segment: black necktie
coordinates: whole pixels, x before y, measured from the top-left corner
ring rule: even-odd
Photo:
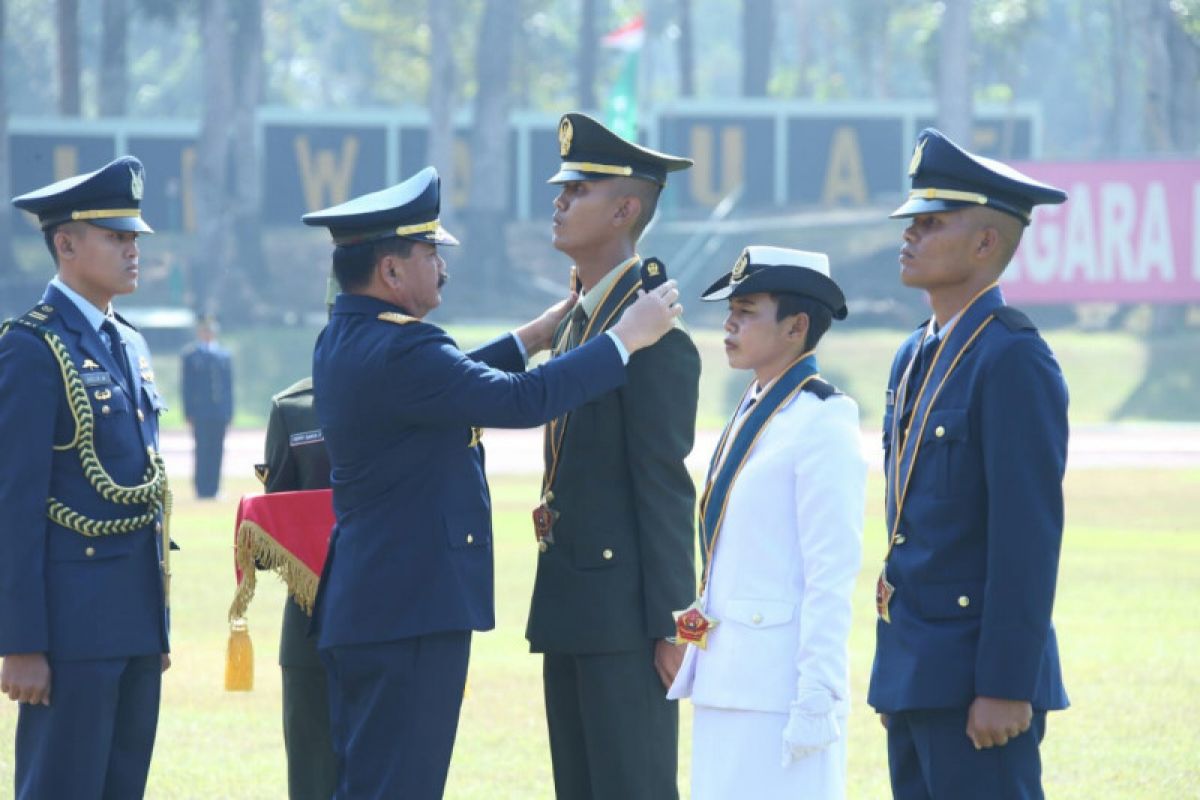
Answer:
[[[572,312],[569,325],[567,349],[571,349],[578,346],[581,342],[587,320],[587,316],[581,304],[577,304]]]
[[[128,385],[132,386],[129,371],[128,362],[120,335],[112,320],[106,318],[100,328],[107,336],[110,351],[119,367],[122,375]]]

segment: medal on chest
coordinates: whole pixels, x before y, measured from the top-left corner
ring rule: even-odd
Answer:
[[[550,545],[554,543],[553,526],[560,514],[548,505],[554,498],[553,492],[548,492],[542,496],[541,503],[532,511],[532,517],[536,542],[540,552],[546,552]]]
[[[701,606],[701,598],[699,598],[685,609],[673,612],[676,629],[676,643],[690,643],[701,649],[706,649],[708,635],[720,622],[705,614]]]

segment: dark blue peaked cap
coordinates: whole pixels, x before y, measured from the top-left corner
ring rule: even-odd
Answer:
[[[1058,204],[1067,200],[1067,194],[1058,188],[1041,183],[998,161],[969,153],[958,146],[938,130],[927,128],[919,134],[909,170],[913,188],[906,202],[890,214],[892,218],[912,217],[919,214],[942,212],[975,205],[986,205],[1015,216],[1027,225],[1031,220],[1033,207],[1042,204]]]
[[[123,156],[93,172],[68,178],[14,198],[11,203],[18,208],[37,215],[42,230],[65,222],[82,221],[113,230],[142,233],[154,233],[141,217],[140,208],[144,183],[144,171],[141,162],[134,156]]]
[[[661,153],[626,141],[594,119],[582,113],[567,113],[560,120],[558,131],[559,150],[562,161],[559,171],[547,181],[552,184],[603,179],[623,176],[640,178],[664,187],[668,173],[688,168],[695,163],[690,159]]]
[[[415,175],[399,184],[383,190],[363,195],[333,207],[303,215],[304,224],[328,227],[336,245],[350,245],[396,237],[439,245],[457,245],[459,241],[440,225],[440,181],[436,168],[426,167]]]

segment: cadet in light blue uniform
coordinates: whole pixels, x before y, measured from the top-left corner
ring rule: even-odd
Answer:
[[[315,348],[313,369],[314,401],[331,463],[336,522],[313,616],[329,677],[334,748],[338,759],[338,798],[437,798],[442,796],[464,690],[471,632],[494,628],[492,530],[479,427],[531,427],[624,383],[627,354],[651,344],[670,329],[679,311],[673,282],[642,297],[607,335],[525,374],[525,357],[545,348],[573,302],[570,298],[518,330],[465,355],[443,330],[421,319],[439,305],[446,272],[436,247],[457,243],[439,224],[439,180],[431,167],[398,185],[304,217],[305,223],[329,227],[335,243],[333,269],[342,290]]]
[[[1005,305],[997,282],[1017,246],[1035,204],[1063,202],[1067,196],[1000,163],[966,153],[934,129],[921,133],[910,167],[913,189],[909,199],[891,216],[911,219],[900,253],[902,283],[925,291],[935,314],[902,344],[890,371],[884,429],[889,545],[877,588],[877,646],[868,699],[887,725],[892,790],[900,800],[959,798],[1010,800],[1042,797],[1039,745],[1045,732],[1046,712],[1067,707],[1051,615],[1063,529],[1063,481],[1067,448],[1067,388],[1052,352],[1025,314]]]
[[[153,232],[139,216],[144,173],[140,161],[127,155],[92,173],[71,178],[13,199],[16,206],[37,215],[58,270],[37,306],[0,328],[0,538],[0,690],[20,703],[16,739],[16,797],[89,799],[142,797],[156,733],[162,671],[169,665],[163,529],[167,479],[158,450],[158,418],[163,408],[144,338],[112,309],[112,298],[135,291],[138,278],[138,234]]]

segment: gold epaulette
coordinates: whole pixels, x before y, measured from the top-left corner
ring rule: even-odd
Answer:
[[[421,321],[417,318],[397,312],[382,312],[376,317],[380,320],[389,322],[400,325],[404,325]]]

